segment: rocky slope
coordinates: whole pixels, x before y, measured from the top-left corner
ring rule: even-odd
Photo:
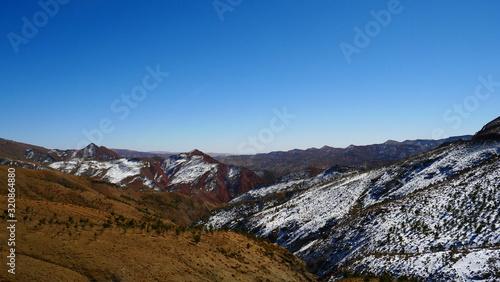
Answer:
[[[167,158],[161,165],[162,172],[164,172],[167,179],[164,189],[177,192],[207,200],[214,203],[220,203],[227,202],[237,196],[260,186],[264,184],[263,180],[255,173],[245,168],[228,165],[221,163],[198,150],[177,155]]]
[[[234,202],[217,210],[209,217],[197,223],[209,228],[227,227],[243,229],[268,239],[288,249],[311,264],[310,270],[332,280],[342,277],[337,274],[345,270],[379,274],[389,273],[396,278],[403,275],[429,281],[468,281],[472,280],[497,281],[500,277],[500,142],[493,140],[479,141],[459,141],[394,164],[361,172],[353,172],[333,177],[326,182],[318,183],[311,179],[311,184],[282,192],[283,185],[268,188],[264,197],[255,197],[255,190],[236,198],[247,201]]]
[[[122,158],[119,154],[102,146],[98,146],[94,144],[90,144],[84,148],[77,150],[63,150],[53,149],[53,150],[33,145],[0,138],[0,164],[13,165],[21,167],[29,168],[44,169],[48,165],[55,162],[69,160],[76,158],[80,158],[88,160],[105,161],[116,160]]]
[[[180,154],[164,159],[127,159],[123,158],[109,161],[101,161],[85,158],[87,150],[82,157],[75,157],[66,161],[53,162],[48,167],[76,175],[82,175],[101,179],[120,186],[141,189],[145,187],[158,190],[178,192],[214,203],[221,203],[226,202],[239,195],[263,184],[262,179],[253,172],[245,168],[230,166],[220,163],[209,156],[197,150],[187,153]]]
[[[140,190],[147,188],[166,191],[175,191],[214,203],[221,203],[226,202],[241,194],[264,184],[263,180],[253,172],[245,168],[223,164],[209,156],[197,150],[164,158],[160,157],[132,158],[122,158],[118,153],[105,147],[91,144],[79,150],[51,150],[38,146],[0,139],[0,164],[10,165],[24,168],[45,169],[54,169],[79,176],[86,176],[100,179],[125,188]]]

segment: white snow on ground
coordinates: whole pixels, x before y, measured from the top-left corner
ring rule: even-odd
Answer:
[[[172,157],[167,159],[162,165],[162,167],[169,176],[171,176],[170,180],[170,184],[192,183],[196,183],[201,176],[210,171],[214,171],[218,168],[218,164],[210,164],[205,162],[201,156],[193,156],[187,159],[185,154],[180,154],[179,157]],[[181,168],[177,170],[178,166]]]
[[[290,238],[290,242],[316,232],[320,228],[324,226],[329,220],[338,219],[346,215],[363,190],[366,177],[364,174],[349,178],[339,183],[332,189],[331,184],[314,188],[312,193],[305,193],[298,196],[283,204],[259,213],[250,220],[250,225],[257,226],[262,226],[261,235],[266,236],[275,230],[285,226],[297,226],[298,228]]]
[[[203,160],[201,156],[194,156],[189,160],[181,160],[182,165],[179,170],[175,172],[170,180],[170,184],[192,183],[196,183],[201,176],[210,171],[214,171],[218,168],[218,164],[211,164],[207,163]],[[179,161],[175,162],[176,166],[180,165]]]
[[[432,274],[435,281],[458,281],[462,282],[471,281],[498,281],[500,272],[500,249],[472,249],[465,252],[455,252],[445,251],[412,255],[384,255],[380,256],[370,255],[363,258],[353,263],[349,269],[363,268],[368,269],[373,273],[380,275],[388,271],[401,275],[420,277],[424,278]],[[334,278],[329,281],[335,281]]]
[[[261,199],[267,196],[286,191],[293,189],[304,182],[306,180],[293,180],[293,181],[278,183],[273,185],[267,186],[262,187],[251,190],[235,198],[230,201],[232,203],[249,200]]]
[[[51,150],[47,153],[49,154],[54,153],[59,157],[61,158],[62,157],[66,155],[66,152],[61,150],[54,149],[52,150]]]
[[[83,157],[85,159],[95,159],[95,158],[97,154],[98,146],[94,144],[89,144],[88,146],[84,148]]]
[[[204,222],[205,226],[219,227],[224,226],[243,228],[255,232],[260,236],[271,238],[303,259],[325,256],[327,261],[318,274],[327,274],[332,269],[357,261],[356,267],[351,269],[375,272],[379,269],[389,270],[392,275],[404,274],[405,269],[418,271],[420,278],[436,277],[437,273],[449,273],[451,278],[438,281],[465,281],[471,277],[479,277],[487,266],[489,272],[496,271],[492,258],[499,258],[498,250],[472,252],[452,264],[439,258],[455,248],[461,252],[465,249],[482,248],[498,248],[500,241],[500,162],[498,158],[500,147],[499,143],[456,144],[392,165],[357,174],[353,173],[301,190],[288,199],[263,198],[278,192],[287,190],[301,182],[282,183],[253,190],[243,195],[251,195],[245,199],[261,199],[253,202],[236,202],[245,198],[240,196],[227,208],[216,211]],[[363,257],[375,253],[383,258],[387,256],[399,258],[392,268],[387,265],[379,267]],[[414,258],[402,261],[402,257]],[[446,265],[450,270],[443,270]],[[500,277],[500,270],[495,274]]]
[[[228,172],[227,177],[230,181],[233,181],[237,178],[241,171],[238,167],[233,166],[229,166],[228,168]]]
[[[294,179],[277,183],[272,185],[260,187],[249,191],[237,197],[230,201],[231,203],[235,203],[240,201],[244,201],[261,199],[274,194],[283,192],[292,191],[299,189],[305,188],[309,188],[315,185],[347,175],[352,174],[352,172],[342,173],[337,172],[333,172],[329,173],[324,171],[314,177],[306,179]]]
[[[63,172],[78,175],[85,175],[91,177],[98,177],[109,182],[123,186],[124,185],[123,180],[129,177],[140,175],[142,168],[146,165],[142,162],[130,161],[126,159],[122,159],[111,161],[103,162],[91,160],[86,160],[79,158],[75,158],[68,161],[64,161],[52,163],[49,167],[59,170]],[[154,182],[143,179],[144,183],[151,188],[155,187]]]
[[[444,151],[436,155],[433,155],[431,159],[433,162],[428,166],[411,170],[402,177],[397,174],[402,172],[399,164],[387,167],[379,170],[382,175],[375,185],[380,186],[386,185],[391,181],[397,179],[402,186],[396,190],[390,192],[383,197],[378,199],[371,197],[365,198],[363,204],[367,206],[375,204],[391,198],[399,197],[410,193],[416,190],[421,189],[442,181],[448,177],[476,164],[480,163],[486,157],[492,155],[499,154],[500,150],[497,145],[472,146],[460,145],[456,149],[449,151]]]

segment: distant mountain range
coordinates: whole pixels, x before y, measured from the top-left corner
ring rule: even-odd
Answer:
[[[409,140],[401,142],[390,140],[382,144],[359,146],[352,145],[346,148],[337,148],[326,146],[319,149],[313,148],[302,150],[297,149],[284,152],[273,152],[265,154],[247,155],[235,155],[216,158],[224,163],[246,167],[255,171],[270,171],[274,177],[280,177],[291,172],[300,171],[312,167],[326,169],[336,165],[351,166],[361,169],[374,168],[417,155],[424,152],[434,149],[445,143],[453,142],[459,140],[468,140],[473,137],[468,135],[436,140]]]
[[[249,156],[228,156],[224,154],[216,154],[216,159],[197,150],[187,153],[147,152],[119,149],[112,150],[102,146],[91,144],[79,150],[69,150],[49,149],[33,145],[0,139],[0,164],[14,165],[26,168],[45,169],[56,169],[70,174],[94,177],[125,187],[136,189],[148,188],[166,191],[176,191],[215,203],[227,202],[245,192],[263,185],[272,183],[280,179],[312,177],[333,166],[352,166],[357,169],[378,166],[421,153],[432,149],[444,143],[460,139],[470,139],[470,135],[439,140],[421,140],[398,142],[389,140],[383,144],[364,146],[351,146],[344,149],[334,148],[326,146],[320,149],[296,150]],[[244,167],[252,167],[254,171]]]
[[[180,152],[158,151],[145,152],[125,149],[110,149],[125,158],[140,158],[155,157],[168,158],[168,157],[180,154]],[[218,158],[228,156],[232,154],[220,153],[212,153],[208,152],[210,153],[204,153],[214,158]]]

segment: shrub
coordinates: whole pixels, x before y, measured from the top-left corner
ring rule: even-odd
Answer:
[[[111,226],[111,221],[109,220],[103,224],[103,227],[106,228],[110,228]]]
[[[393,279],[390,275],[384,274],[385,275],[382,275],[379,277],[379,281],[382,282],[392,282],[393,280]]]
[[[197,233],[199,234],[194,235],[193,240],[194,238],[195,243],[199,243],[201,240],[201,234]]]

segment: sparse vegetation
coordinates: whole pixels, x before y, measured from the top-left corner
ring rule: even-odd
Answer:
[[[218,231],[205,232],[199,228],[190,228],[191,232],[185,232],[187,228],[182,222],[191,223],[186,217],[178,217],[176,212],[181,212],[185,209],[193,209],[190,213],[195,214],[197,208],[207,209],[196,204],[187,205],[186,202],[195,201],[176,193],[174,198],[179,210],[165,217],[161,216],[174,211],[163,206],[156,206],[150,202],[146,203],[149,214],[125,204],[106,197],[102,193],[112,195],[122,193],[121,189],[102,183],[92,183],[93,188],[84,185],[88,178],[72,176],[50,171],[26,171],[19,169],[19,186],[22,186],[23,194],[18,200],[20,206],[25,206],[18,215],[26,222],[20,225],[18,236],[24,243],[19,245],[20,251],[29,256],[37,257],[29,262],[32,267],[19,274],[19,279],[26,281],[32,280],[22,275],[30,275],[44,280],[61,281],[76,280],[88,281],[87,277],[71,270],[75,268],[86,268],[86,274],[99,281],[108,281],[125,277],[136,279],[158,280],[168,276],[175,280],[181,280],[187,277],[199,277],[216,269],[213,275],[214,280],[227,280],[234,279],[235,275],[247,280],[258,279],[262,281],[272,281],[278,279],[288,281],[313,281],[313,277],[305,271],[301,262],[282,249],[271,245],[257,248],[246,247],[255,243],[248,238],[232,232]],[[75,181],[81,181],[85,192],[77,197],[71,193],[82,193],[71,189],[65,190],[64,186],[51,184],[45,174],[52,174],[71,178]],[[47,270],[44,260],[55,260],[59,264],[57,268]],[[103,265],[109,265],[122,271],[111,275]],[[137,262],[145,262],[154,269],[146,272]],[[281,263],[280,257],[292,258],[289,265]],[[31,235],[36,228],[40,228],[44,232],[36,232],[36,243]],[[273,256],[263,255],[260,248],[268,248],[268,253],[272,252]],[[51,189],[58,189],[51,191],[52,201],[43,195]],[[216,248],[225,249],[227,256],[217,251]],[[2,179],[2,170],[7,169],[0,165],[0,182]],[[247,273],[240,273],[242,263]],[[174,223],[167,218],[176,218],[178,223]],[[41,175],[44,182],[37,182]],[[131,201],[125,197],[119,197],[125,201]],[[111,255],[121,259],[110,259]],[[123,233],[123,229],[133,231]],[[60,244],[65,241],[72,242],[67,244]],[[182,262],[178,259],[182,253]]]

